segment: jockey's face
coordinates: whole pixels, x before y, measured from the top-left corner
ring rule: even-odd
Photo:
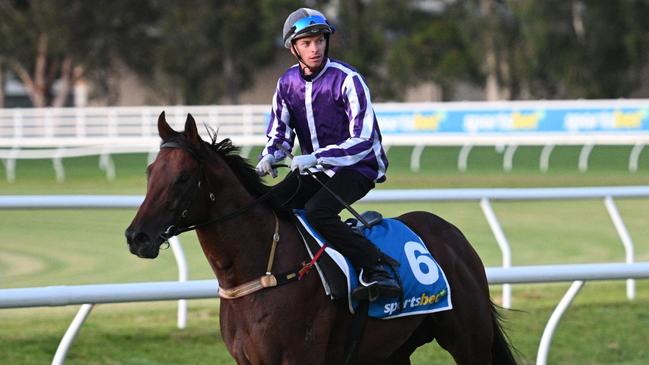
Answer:
[[[318,70],[324,60],[324,56],[327,42],[324,35],[320,34],[319,35],[309,36],[297,39],[294,43],[295,47],[291,49],[294,55],[299,56],[295,54],[296,50],[301,58],[300,63],[302,64],[302,68],[306,68],[304,73],[310,74],[314,70]]]

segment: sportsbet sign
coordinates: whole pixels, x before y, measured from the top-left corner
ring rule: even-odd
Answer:
[[[480,135],[484,134],[549,133],[649,133],[649,100],[610,100],[592,101],[546,101],[524,102],[501,102],[493,103],[479,102],[415,104],[413,105],[385,104],[376,105],[376,113],[383,134],[422,134],[439,133]]]

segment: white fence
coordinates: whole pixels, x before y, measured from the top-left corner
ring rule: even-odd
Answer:
[[[52,159],[55,172],[58,180],[63,181],[65,177],[62,159],[68,157],[100,155],[100,168],[106,171],[107,178],[112,179],[115,175],[114,165],[110,155],[122,153],[148,153],[152,155],[158,152],[160,142],[157,130],[157,118],[160,112],[166,110],[167,121],[177,130],[182,130],[187,114],[191,113],[199,123],[206,123],[218,131],[220,136],[229,137],[237,144],[249,150],[253,145],[262,143],[269,106],[260,105],[234,106],[114,107],[79,108],[8,109],[0,109],[0,159],[4,159],[8,182],[15,180],[16,161],[22,159]],[[207,140],[207,131],[201,127],[200,132]]]
[[[81,308],[62,340],[53,359],[53,365],[63,364],[70,345],[95,304],[161,300],[217,298],[218,283],[214,280],[198,280],[200,281],[138,283],[44,287],[36,288],[0,289],[0,308],[16,308],[42,306],[57,306],[82,304]],[[526,266],[507,268],[487,268],[486,273],[490,284],[511,283],[540,283],[564,281],[574,281],[553,312],[543,332],[537,354],[536,365],[546,365],[553,334],[562,315],[569,306],[586,280],[609,280],[635,278],[649,278],[649,262],[630,264],[593,264]]]
[[[501,250],[503,268],[512,267],[512,253],[509,243],[491,204],[492,200],[535,200],[568,199],[602,199],[625,251],[625,262],[630,263],[634,262],[634,249],[632,240],[614,201],[614,198],[649,197],[649,186],[632,186],[628,187],[587,187],[565,188],[473,189],[409,189],[373,190],[360,201],[365,202],[416,201],[479,201],[482,210]],[[0,196],[0,209],[49,208],[136,208],[142,203],[143,197],[139,196]],[[173,239],[171,245],[179,267],[180,277],[186,276],[186,264],[182,258],[182,251],[178,242]],[[511,308],[511,286],[506,283],[503,287],[503,307]],[[627,283],[627,297],[632,300],[635,295],[635,285],[631,278]],[[179,315],[179,326],[184,322]]]
[[[613,200],[614,197],[649,197],[649,186],[626,187],[552,188],[520,189],[440,189],[418,190],[373,190],[362,202],[411,201],[443,201],[478,200],[503,254],[503,271],[491,268],[487,272],[492,284],[503,283],[503,306],[508,309],[511,305],[511,283],[545,282],[575,280],[548,322],[542,338],[536,363],[545,365],[553,331],[561,316],[583,284],[583,280],[627,279],[627,297],[632,300],[635,296],[634,277],[649,277],[649,263],[633,264],[634,258],[633,243]],[[602,198],[625,249],[626,264],[579,265],[515,268],[511,267],[511,249],[498,220],[490,205],[490,200],[593,199]],[[94,287],[89,291],[98,297],[87,298],[87,290],[70,287],[72,291],[66,294],[66,287],[53,287],[37,289],[0,289],[0,307],[79,304],[84,303],[62,340],[52,364],[62,364],[70,344],[92,309],[93,303],[150,300],[151,295],[159,296],[158,300],[181,298],[197,298],[194,285],[202,286],[199,290],[206,290],[207,281],[185,287],[187,278],[187,268],[180,244],[175,238],[170,242],[179,267],[179,282],[172,285],[181,285],[186,291],[176,292],[166,283],[156,284],[145,289],[134,284],[111,284],[119,287],[107,285]],[[139,206],[144,198],[140,196],[0,196],[0,209],[87,208],[134,208]],[[186,303],[181,299],[178,316],[179,329],[184,327]],[[210,297],[214,295],[216,289],[212,286]]]
[[[462,146],[458,158],[458,168],[465,171],[472,146],[497,146],[503,153],[503,169],[512,169],[514,155],[519,146],[544,146],[539,159],[539,168],[544,171],[548,169],[551,153],[556,145],[575,145],[582,146],[579,158],[579,170],[587,170],[589,156],[595,145],[622,145],[633,146],[629,156],[629,169],[636,172],[641,153],[649,139],[649,100],[634,100],[513,101],[497,102],[401,103],[374,104],[383,134],[385,146],[414,146],[411,157],[411,169],[419,171],[421,156],[426,146]],[[68,157],[100,155],[100,165],[110,180],[116,175],[110,155],[119,153],[156,153],[159,145],[156,123],[158,114],[164,110],[172,126],[177,129],[182,129],[187,113],[191,113],[199,123],[206,123],[219,131],[219,136],[231,138],[235,144],[243,147],[246,156],[252,147],[265,143],[264,134],[270,111],[269,105],[160,106],[20,109],[0,109],[0,159],[5,160],[7,179],[12,182],[15,178],[16,161],[22,159],[52,159],[57,178],[61,182],[65,177],[62,159]],[[208,134],[200,127],[204,138]]]

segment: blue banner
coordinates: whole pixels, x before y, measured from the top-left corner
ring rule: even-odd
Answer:
[[[440,108],[435,110],[401,111],[380,110],[376,112],[380,127],[383,134],[421,134],[438,133],[477,134],[504,133],[510,134],[521,133],[552,132],[574,133],[649,132],[649,105],[639,107],[601,108],[526,108],[518,109],[508,108],[496,109],[452,110]]]

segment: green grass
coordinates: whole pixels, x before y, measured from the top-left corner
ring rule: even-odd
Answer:
[[[157,260],[141,260],[130,254],[124,242],[123,231],[134,215],[135,209],[108,210],[0,210],[0,288],[36,286],[174,280],[177,275],[172,252],[163,252]],[[88,319],[68,355],[67,364],[233,364],[221,340],[218,328],[218,300],[190,301],[189,326],[186,330],[175,329],[175,304],[171,302],[99,305]],[[557,147],[553,153],[549,172],[541,173],[538,169],[539,148],[520,148],[516,155],[513,172],[502,172],[502,155],[493,148],[483,147],[472,150],[468,171],[461,173],[456,170],[458,148],[427,148],[422,156],[422,171],[415,173],[409,171],[410,148],[391,148],[389,154],[391,162],[388,181],[377,188],[523,187],[566,186],[646,185],[649,181],[649,160],[641,159],[638,173],[627,172],[628,147],[596,147],[591,156],[589,170],[583,174],[577,171],[578,148]],[[623,262],[624,250],[601,200],[498,202],[492,204],[512,247],[514,265],[608,262]],[[649,282],[640,279],[635,302],[626,301],[624,281],[587,283],[560,323],[553,341],[549,360],[550,364],[645,364],[649,354],[645,347],[649,320]],[[119,155],[114,157],[118,179],[108,182],[99,168],[97,157],[65,159],[66,182],[57,184],[50,161],[18,161],[16,183],[0,182],[0,194],[144,194],[146,155]],[[50,362],[60,338],[74,315],[76,307],[0,310],[0,364],[41,364]],[[533,363],[542,331],[549,316],[569,285],[563,284],[514,285],[512,306],[519,311],[506,311],[507,327],[514,344],[528,363]],[[500,266],[501,254],[477,202],[358,204],[357,209],[378,209],[388,217],[412,210],[427,210],[442,216],[459,227],[473,244],[487,266]],[[649,261],[648,199],[617,199],[616,203],[636,246],[636,261]],[[193,233],[181,237],[189,264],[191,280],[214,277]],[[433,344],[416,351],[412,364],[447,364],[452,362],[445,352]],[[492,297],[500,301],[500,286],[492,286]]]
[[[174,310],[172,303],[147,303],[108,305],[100,305],[95,307],[92,314],[86,322],[67,357],[66,364],[226,364],[233,363],[220,339],[218,327],[218,301],[214,300],[208,301],[192,301],[188,327],[184,330],[179,330],[175,327]],[[67,328],[70,318],[75,313],[69,308],[55,308],[57,309],[8,310],[0,314],[3,322],[3,330],[16,334],[8,337],[3,336],[0,354],[4,364],[44,364],[49,362],[58,345],[61,335]],[[29,327],[25,328],[26,319],[29,318]]]
[[[642,185],[649,184],[649,159],[641,155],[638,172],[632,173],[628,171],[628,157],[631,148],[624,146],[602,146],[594,149],[590,157],[588,171],[582,173],[577,170],[579,147],[556,147],[551,157],[549,171],[545,173],[539,171],[538,163],[541,147],[521,147],[516,151],[512,172],[504,172],[502,168],[502,154],[492,147],[475,147],[470,154],[467,172],[457,172],[457,159],[459,148],[449,147],[426,148],[421,157],[421,171],[415,172],[410,171],[410,157],[412,149],[408,147],[392,147],[388,153],[390,163],[387,182],[378,185],[379,189],[400,188],[514,187],[575,186]],[[145,169],[148,157],[143,154],[113,155],[117,178],[113,181],[108,181],[98,167],[99,157],[68,158],[63,161],[66,179],[63,183],[58,183],[50,160],[18,160],[15,183],[9,183],[4,179],[0,179],[0,194],[144,194],[146,187]],[[249,154],[255,163],[259,149],[255,148]],[[268,183],[274,183],[271,178]]]
[[[93,364],[233,364],[221,340],[218,324],[218,301],[214,300],[190,301],[189,326],[183,330],[175,329],[175,308],[173,302],[98,305],[86,322],[69,353],[67,363],[72,365]],[[646,309],[649,302],[649,285],[644,281],[638,283],[638,298],[633,302],[628,302],[623,298],[624,290],[622,283],[597,283],[587,284],[560,323],[554,338],[549,359],[549,364],[645,364],[649,353],[646,346],[646,329],[649,324],[649,315]],[[6,364],[42,364],[50,362],[62,334],[74,315],[74,307],[4,310],[0,312],[1,330],[0,357]],[[523,290],[516,286],[514,292],[514,306],[521,310],[507,312],[505,325],[518,350],[530,364],[535,358],[539,340],[547,319],[568,284],[526,286]],[[413,356],[413,364],[451,364],[450,357],[434,343],[421,348]]]

